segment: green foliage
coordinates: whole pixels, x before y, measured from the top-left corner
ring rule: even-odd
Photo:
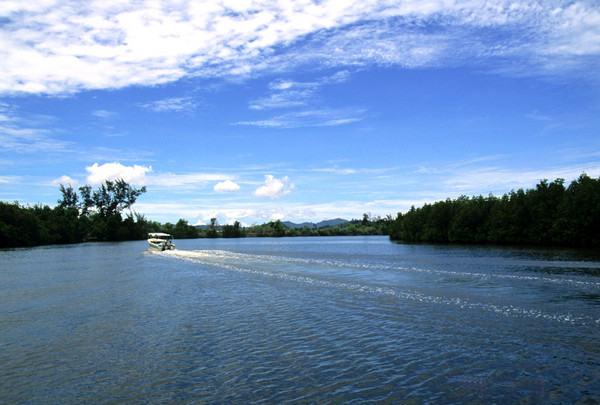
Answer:
[[[62,184],[60,184],[60,190],[64,198],[58,200],[59,206],[62,208],[78,208],[78,197],[76,193],[70,184],[67,188]]]
[[[225,238],[237,238],[244,237],[245,235],[245,231],[241,228],[241,224],[237,221],[235,221],[233,225],[225,225],[222,230],[222,237]]]
[[[92,193],[92,189],[88,184],[80,188],[80,197],[70,185],[66,187],[61,184],[59,189],[62,195],[56,207],[52,208],[45,206],[24,207],[16,203],[12,204],[0,202],[0,247],[15,247],[75,243],[87,240],[116,241],[146,238],[149,223],[143,216],[131,213],[123,220],[121,212],[131,207],[139,196],[146,191],[145,187],[138,189],[131,187],[123,179],[107,181]]]
[[[217,238],[218,236],[217,228],[218,224],[217,222],[217,218],[211,218],[211,223],[207,232],[205,233],[206,237],[213,238]]]
[[[51,244],[58,244],[78,242],[82,241],[86,231],[85,224],[79,221],[77,209],[58,207],[53,209],[47,206],[22,207],[17,203],[12,204],[0,202],[0,247],[24,247]]]
[[[390,239],[412,242],[524,244],[578,246],[600,246],[600,179],[593,179],[583,173],[578,179],[574,180],[567,189],[564,185],[564,179],[558,179],[550,183],[543,179],[534,189],[513,191],[498,198],[491,195],[487,197],[470,197],[462,196],[455,200],[447,200],[425,205],[420,208],[413,207],[404,214],[399,213],[390,226]]]
[[[281,237],[285,236],[286,230],[284,226],[281,222],[281,220],[278,220],[274,222],[269,222],[268,224],[271,229],[271,232],[272,236],[277,237]]]
[[[134,204],[138,197],[146,191],[146,187],[142,187],[141,189],[137,189],[131,186],[122,179],[118,179],[114,181],[106,180],[93,194],[91,198],[98,213],[104,218],[108,218],[116,214],[120,214],[124,210],[129,208]]]
[[[169,233],[176,239],[186,239],[197,238],[199,237],[199,233],[196,227],[189,225],[187,220],[180,219]]]

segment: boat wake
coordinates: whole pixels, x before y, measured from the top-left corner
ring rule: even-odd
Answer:
[[[483,301],[479,295],[477,300],[464,297],[453,297],[446,294],[437,294],[441,289],[421,288],[413,283],[412,288],[402,288],[395,283],[386,284],[379,278],[373,282],[364,275],[367,271],[377,275],[386,272],[396,274],[415,274],[419,276],[436,276],[436,282],[447,280],[476,280],[481,283],[493,281],[510,284],[502,287],[512,288],[525,283],[537,285],[549,284],[571,289],[575,289],[584,294],[600,297],[600,282],[580,280],[573,278],[551,275],[532,275],[501,273],[465,272],[376,263],[353,263],[339,260],[290,257],[241,253],[221,250],[175,250],[151,253],[167,258],[175,258],[212,268],[245,273],[324,288],[340,289],[362,294],[374,294],[392,297],[400,300],[435,305],[441,305],[465,310],[482,311],[504,316],[532,318],[564,323],[600,326],[600,318],[583,314],[555,313],[535,308],[527,308],[522,305],[515,305],[504,302]],[[362,274],[357,280],[351,274]]]

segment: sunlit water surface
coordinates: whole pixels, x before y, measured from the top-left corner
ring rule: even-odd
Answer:
[[[593,252],[570,250],[440,246],[393,244],[385,236],[217,240],[179,240],[175,252],[148,252],[146,242],[100,243],[0,251],[0,403],[363,403],[595,403],[600,400],[600,256]]]

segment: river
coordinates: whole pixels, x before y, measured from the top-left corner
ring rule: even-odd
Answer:
[[[146,242],[96,243],[0,251],[0,403],[101,403],[170,403],[405,403],[409,404],[472,403],[597,403],[600,399],[600,252],[583,250],[395,244],[384,237],[312,237],[179,240],[173,252],[149,252]]]

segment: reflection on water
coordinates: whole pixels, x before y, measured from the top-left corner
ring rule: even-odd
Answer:
[[[593,251],[408,245],[391,243],[384,237],[336,237],[328,238],[304,238],[177,241],[178,251],[149,252],[144,242],[93,244],[0,251],[0,402],[13,403],[127,402],[210,403],[286,402],[513,403],[567,403],[600,400],[600,259]]]

